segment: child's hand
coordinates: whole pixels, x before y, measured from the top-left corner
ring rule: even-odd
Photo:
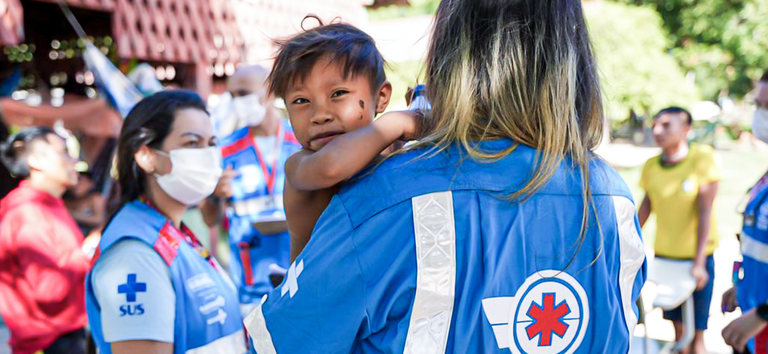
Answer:
[[[395,131],[399,133],[399,140],[407,141],[418,140],[421,134],[421,116],[413,111],[395,111],[384,114],[380,119],[388,128],[395,129]]]

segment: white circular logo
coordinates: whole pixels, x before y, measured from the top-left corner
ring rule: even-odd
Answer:
[[[693,192],[694,190],[694,185],[693,181],[689,180],[685,180],[682,184],[682,188],[684,192],[689,193]]]
[[[574,352],[582,342],[589,322],[589,303],[584,289],[573,277],[562,271],[550,270],[544,270],[530,276],[518,290],[515,296],[517,301],[512,310],[512,316],[509,327],[511,331],[511,339],[510,348],[513,352],[524,353],[551,354],[569,354]]]

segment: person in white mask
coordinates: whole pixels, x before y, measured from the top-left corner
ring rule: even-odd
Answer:
[[[258,127],[265,121],[264,129],[276,122],[277,115],[273,106],[274,98],[267,95],[265,81],[269,73],[268,69],[257,65],[251,66],[242,66],[227,80],[227,91],[221,96],[219,104],[211,110],[214,123],[214,133],[219,138],[223,138],[244,127]],[[262,135],[267,136],[273,132],[265,130]]]
[[[118,167],[121,207],[108,223],[94,257],[93,266],[86,280],[86,308],[94,340],[101,353],[178,353],[193,352],[242,353],[247,352],[235,286],[217,262],[181,221],[186,210],[212,194],[222,174],[221,157],[203,101],[194,93],[182,91],[163,91],[144,99],[134,107],[124,122],[118,144]]]
[[[245,66],[239,68],[228,82],[228,91],[231,96],[230,109],[236,117],[238,128],[228,135],[222,137],[221,133],[224,128],[220,123],[217,132],[223,159],[224,172],[212,198],[207,199],[200,208],[208,226],[224,224],[227,230],[231,254],[229,265],[230,273],[238,289],[243,312],[247,313],[280,279],[284,270],[289,267],[290,239],[287,229],[261,231],[253,226],[268,217],[272,221],[284,220],[283,193],[285,182],[284,166],[286,161],[300,146],[287,120],[279,118],[273,104],[275,97],[267,93],[267,78],[270,70],[260,66]]]
[[[723,329],[722,334],[726,343],[734,347],[735,352],[757,354],[768,352],[768,281],[768,171],[750,190],[747,203],[743,215],[743,227],[740,237],[742,256],[743,278],[732,288],[723,295],[722,308],[724,312],[734,311],[736,307],[741,307],[742,315]],[[753,119],[752,132],[755,137],[768,144],[768,69],[757,83],[754,100],[756,108]]]

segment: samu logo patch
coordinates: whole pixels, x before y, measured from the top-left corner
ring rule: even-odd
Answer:
[[[584,289],[573,277],[562,271],[554,270],[544,270],[531,275],[517,291],[514,297],[499,297],[482,299],[482,307],[492,327],[499,349],[509,348],[512,353],[521,354],[535,353],[540,354],[571,354],[580,346],[589,323],[589,303]]]

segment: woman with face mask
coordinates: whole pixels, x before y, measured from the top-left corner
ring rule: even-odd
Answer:
[[[136,105],[125,120],[118,144],[118,169],[121,194],[121,207],[107,225],[93,261],[93,267],[86,280],[87,310],[94,340],[102,353],[183,353],[191,351],[203,353],[242,353],[246,351],[236,290],[228,277],[191,232],[180,221],[189,206],[197,204],[212,193],[222,172],[220,155],[204,103],[196,94],[182,91],[167,91],[154,94]]]

